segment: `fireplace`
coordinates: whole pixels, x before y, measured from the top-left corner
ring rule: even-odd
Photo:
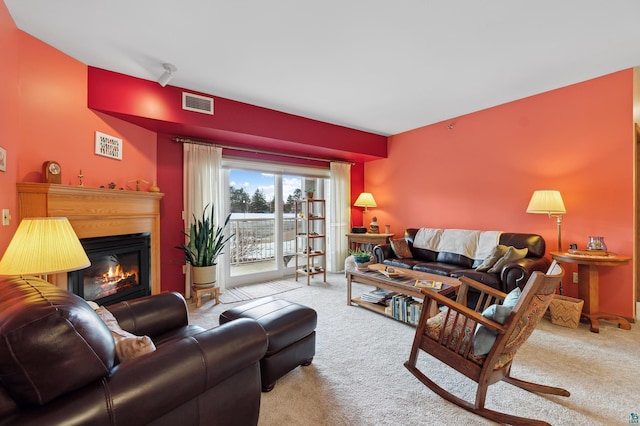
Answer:
[[[101,305],[106,305],[151,294],[150,285],[150,237],[149,233],[132,234],[80,239],[92,265],[85,269],[68,273],[68,290],[88,300],[92,300]]]
[[[49,184],[30,182],[18,182],[18,187],[20,219],[31,217],[67,217],[80,240],[126,234],[150,233],[150,264],[149,277],[151,294],[159,294],[161,290],[160,245],[160,202],[165,194],[152,192],[116,190],[57,184]],[[63,289],[69,289],[69,274],[65,272],[48,276],[49,281]]]

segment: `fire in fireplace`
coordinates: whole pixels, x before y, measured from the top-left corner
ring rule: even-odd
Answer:
[[[150,294],[150,282],[149,278],[150,264],[150,242],[149,233],[112,236],[82,239],[81,242],[91,262],[91,266],[82,270],[68,273],[68,282],[69,290],[87,300],[91,300],[102,305],[106,305]]]

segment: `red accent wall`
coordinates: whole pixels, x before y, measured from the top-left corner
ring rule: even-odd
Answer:
[[[308,155],[324,158],[363,161],[386,157],[387,137],[260,107],[215,96],[171,86],[162,87],[155,82],[141,79],[96,68],[89,67],[89,107],[124,119],[159,133],[222,142],[229,144],[285,153]],[[182,91],[214,98],[214,115],[182,110]]]
[[[158,135],[158,185],[163,193],[165,194],[161,202],[161,266],[162,286],[164,291],[176,291],[184,294],[185,280],[181,267],[185,264],[184,258],[180,251],[174,248],[185,241],[182,232],[184,225],[182,218],[183,200],[183,189],[182,185],[183,175],[183,148],[182,144],[174,142],[168,136]]]
[[[539,233],[545,237],[548,252],[557,248],[555,219],[524,212],[535,189],[559,189],[568,210],[562,223],[563,250],[572,242],[584,249],[589,235],[603,236],[610,251],[626,255],[633,254],[633,211],[634,128],[632,115],[633,71],[629,69],[602,77],[392,136],[389,142],[388,158],[365,164],[365,188],[375,195],[378,206],[374,211],[380,224],[389,224],[398,235],[407,227],[433,227],[494,230]],[[600,267],[600,304],[602,310],[633,318],[634,305],[633,268],[631,264],[624,267]],[[565,294],[577,297],[577,285],[572,283],[571,276],[576,267],[565,263],[566,275],[564,281]],[[452,131],[446,127],[453,123]]]

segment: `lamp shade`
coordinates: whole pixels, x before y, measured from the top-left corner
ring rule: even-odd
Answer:
[[[36,275],[57,273],[81,269],[89,266],[90,262],[79,240],[67,218],[63,217],[48,217],[44,218],[26,218],[22,220],[5,253],[0,262],[0,275]]]
[[[546,214],[550,215],[555,214],[565,214],[566,211],[562,197],[558,190],[535,190],[526,211],[527,213]]]
[[[359,207],[366,207],[364,208],[373,207],[377,207],[376,201],[375,200],[372,194],[367,192],[362,192],[355,201],[354,206]]]

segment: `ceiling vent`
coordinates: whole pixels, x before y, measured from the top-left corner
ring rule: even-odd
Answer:
[[[185,110],[213,115],[214,113],[214,99],[212,98],[206,97],[199,95],[183,92],[182,95],[182,108]]]

